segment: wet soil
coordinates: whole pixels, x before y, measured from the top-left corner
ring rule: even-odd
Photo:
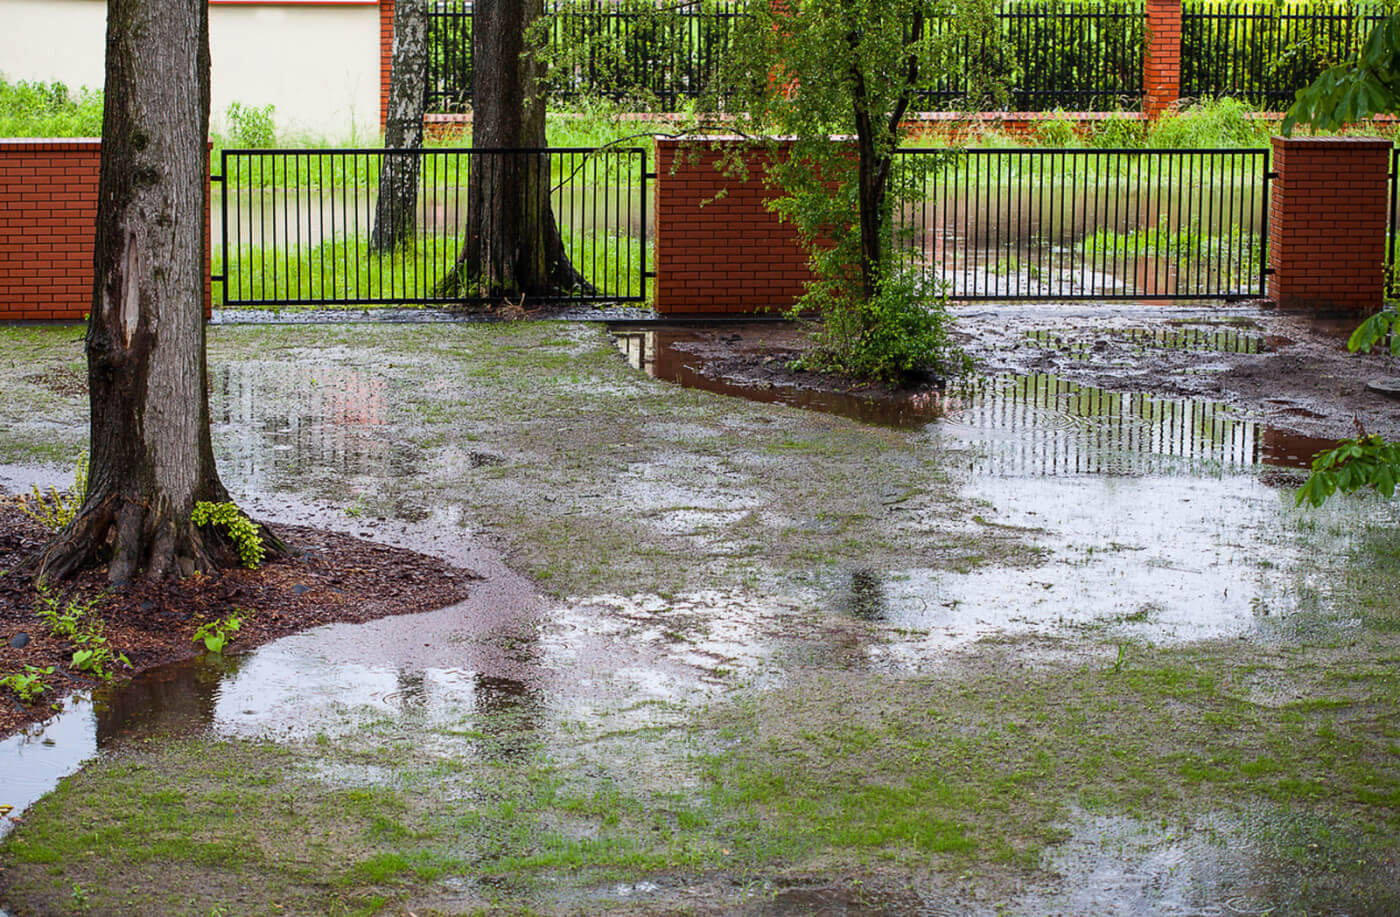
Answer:
[[[1107,391],[1220,402],[1269,427],[1311,438],[1334,439],[1355,435],[1358,423],[1368,432],[1400,437],[1400,401],[1368,388],[1369,381],[1400,374],[1400,362],[1384,354],[1349,354],[1345,343],[1358,318],[1316,319],[1240,305],[1206,309],[1163,306],[1113,309],[965,306],[957,308],[956,338],[975,360],[979,374],[1053,375],[1065,381]],[[669,332],[669,365],[656,367],[658,377],[762,400],[797,397],[809,406],[894,425],[924,424],[941,416],[935,380],[923,376],[904,386],[865,383],[849,378],[798,371],[789,366],[807,345],[807,332],[799,326],[774,324],[760,329],[723,326]]]
[[[131,665],[117,667],[117,679],[126,679],[163,664],[193,658],[204,649],[193,641],[194,631],[205,622],[237,615],[242,622],[227,653],[240,653],[290,633],[333,622],[359,622],[449,605],[464,598],[476,574],[422,554],[303,526],[278,526],[276,530],[291,548],[289,556],[268,562],[260,570],[236,570],[164,584],[136,583],[113,590],[107,586],[103,569],[86,572],[58,590],[62,602],[97,600],[91,612],[101,618],[113,653],[125,654]],[[52,636],[36,614],[36,595],[27,576],[11,571],[0,577],[0,674],[24,672],[28,666],[55,671],[44,678],[49,688],[32,704],[21,703],[12,692],[0,689],[0,738],[52,715],[56,702],[73,691],[91,688],[96,684],[89,676],[69,668],[73,649],[66,641]],[[0,570],[10,571],[42,545],[49,532],[21,510],[25,496],[0,495]]]

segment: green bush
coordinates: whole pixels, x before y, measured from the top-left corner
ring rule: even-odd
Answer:
[[[1148,146],[1155,148],[1259,148],[1268,146],[1273,123],[1247,116],[1254,110],[1240,100],[1225,98],[1192,105],[1159,119],[1148,132]]]
[[[257,525],[241,513],[237,506],[231,502],[216,503],[205,501],[197,501],[191,515],[192,522],[197,526],[221,527],[233,544],[243,566],[250,569],[258,569],[264,557],[265,550]]]
[[[102,134],[103,97],[101,91],[83,88],[75,94],[63,83],[21,82],[9,83],[0,77],[0,137],[96,137]]]
[[[275,107],[271,104],[262,107],[246,106],[236,101],[229,105],[226,116],[229,145],[240,148],[262,149],[274,146],[276,141],[274,118]]]
[[[815,346],[798,364],[803,368],[842,373],[859,378],[899,383],[920,370],[944,376],[965,374],[971,367],[969,359],[952,341],[948,333],[951,323],[944,297],[928,295],[916,273],[897,270],[884,277],[875,296],[864,303],[855,299],[826,300],[822,325],[815,337]]]

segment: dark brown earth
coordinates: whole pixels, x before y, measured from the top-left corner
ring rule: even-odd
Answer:
[[[205,648],[191,639],[201,623],[238,614],[243,621],[227,652],[242,652],[289,633],[332,622],[355,622],[437,608],[462,600],[476,575],[421,554],[309,528],[279,525],[275,530],[291,549],[286,557],[269,561],[257,570],[239,569],[162,584],[138,582],[118,589],[108,589],[103,569],[90,571],[56,589],[64,602],[99,597],[92,613],[101,617],[113,651],[127,655],[131,666],[119,666],[116,678],[125,679],[154,666],[195,656]],[[50,533],[21,510],[26,497],[0,495],[0,570],[9,571],[0,576],[0,675],[25,671],[25,666],[53,667],[45,694],[32,705],[21,704],[10,690],[0,688],[0,738],[50,714],[50,705],[71,691],[94,686],[93,680],[68,668],[73,648],[51,635],[35,612],[35,592],[28,577],[12,569],[38,548]]]
[[[1070,382],[1115,391],[1227,403],[1249,419],[1306,437],[1337,439],[1355,435],[1358,422],[1365,431],[1400,439],[1400,401],[1368,390],[1368,380],[1400,375],[1400,361],[1385,354],[1348,353],[1345,341],[1360,318],[1315,319],[1252,307],[1229,306],[1206,311],[1170,307],[1091,311],[961,307],[954,337],[975,360],[979,374],[1053,374]],[[936,404],[926,396],[935,386],[925,378],[907,386],[862,383],[849,378],[794,371],[788,365],[806,347],[806,332],[792,325],[765,325],[760,328],[729,326],[687,332],[671,346],[692,358],[684,361],[687,369],[710,383],[703,387],[744,389],[746,393],[797,389],[821,397],[851,397],[888,406],[891,421],[927,420],[936,415]],[[1238,342],[1245,338],[1262,352],[1240,353],[1211,349],[1211,342]],[[1193,344],[1180,349],[1166,344],[1185,332]]]

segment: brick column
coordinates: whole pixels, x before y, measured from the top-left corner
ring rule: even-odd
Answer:
[[[697,142],[658,137],[655,191],[655,311],[664,315],[735,313],[790,309],[812,279],[806,253],[798,243],[795,230],[764,205],[775,193],[764,180],[764,152],[756,149],[749,164],[747,181],[728,177],[714,167],[721,154],[714,144],[748,143],[736,138],[705,138]]]
[[[1176,109],[1180,93],[1181,19],[1181,0],[1146,0],[1145,7],[1146,14],[1143,67],[1143,112],[1149,123],[1155,121],[1161,114]]]
[[[381,86],[379,116],[381,134],[385,131],[389,97],[393,50],[395,0],[379,0],[380,36],[380,64]]]
[[[1272,138],[1274,178],[1269,205],[1269,298],[1281,308],[1295,310],[1364,312],[1381,307],[1384,296],[1384,265],[1391,142],[1374,138]]]

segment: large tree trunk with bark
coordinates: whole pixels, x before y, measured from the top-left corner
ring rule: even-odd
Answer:
[[[109,0],[105,100],[96,236],[94,293],[86,340],[91,408],[89,473],[86,498],[76,517],[37,557],[37,576],[41,581],[63,577],[82,566],[108,562],[109,580],[119,584],[140,573],[150,580],[205,571],[237,562],[219,535],[191,523],[194,502],[229,499],[216,471],[211,444],[206,375],[204,310],[209,62],[206,0]]]
[[[551,168],[546,152],[545,109],[540,60],[527,41],[528,28],[542,13],[542,0],[477,0],[473,16],[473,113],[472,146],[485,151],[471,156],[465,245],[455,266],[439,287],[439,294],[502,300],[518,296],[535,297],[593,288],[577,273],[564,249],[550,204]]]
[[[412,239],[416,228],[416,211],[421,155],[417,153],[395,154],[391,150],[418,150],[422,148],[428,54],[428,17],[427,0],[396,0],[394,11],[393,48],[384,155],[381,165],[376,214],[371,240],[372,250],[384,252]]]

